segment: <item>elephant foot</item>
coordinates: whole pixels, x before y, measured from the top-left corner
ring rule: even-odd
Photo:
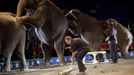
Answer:
[[[61,66],[67,65],[66,64],[66,62],[62,62],[58,65]]]
[[[30,70],[28,69],[20,69],[20,71],[28,72]]]
[[[4,68],[0,70],[3,72],[8,72],[12,70],[10,69],[4,69]]]
[[[48,61],[44,63],[44,65],[49,66],[52,64]]]
[[[132,59],[132,56],[128,55],[123,57],[125,59]]]
[[[20,71],[22,71],[26,72],[30,69],[28,67],[20,69]]]

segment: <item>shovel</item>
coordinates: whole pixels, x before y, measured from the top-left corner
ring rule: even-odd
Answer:
[[[62,71],[57,74],[59,75],[68,75],[72,70],[72,62],[70,65],[70,68]]]

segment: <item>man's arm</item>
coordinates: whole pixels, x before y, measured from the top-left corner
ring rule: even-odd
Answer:
[[[114,27],[113,29],[113,35],[115,39],[116,45],[118,43],[117,36],[117,31]]]
[[[73,51],[72,54],[72,58],[71,63],[73,64],[75,60],[75,55],[76,55],[78,51]]]
[[[110,36],[108,36],[105,40],[105,42],[109,41]]]

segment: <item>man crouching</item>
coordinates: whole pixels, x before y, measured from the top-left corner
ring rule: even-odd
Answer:
[[[79,73],[75,75],[86,75],[85,71],[86,69],[86,68],[82,61],[83,57],[86,55],[90,47],[90,45],[86,42],[80,38],[73,38],[69,36],[66,36],[65,39],[64,38],[66,44],[70,45],[70,49],[72,49],[72,60],[71,61],[73,65],[75,59],[75,57],[78,64],[79,72]]]

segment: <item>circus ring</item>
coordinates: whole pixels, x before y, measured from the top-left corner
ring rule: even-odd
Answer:
[[[27,63],[30,69],[31,68],[34,66],[43,64],[44,62],[42,58],[38,59],[27,59]],[[14,70],[12,69],[17,69],[21,66],[20,65],[19,61],[12,61],[11,64],[11,69]],[[101,51],[106,51],[106,56],[106,57],[110,57],[108,56],[109,54],[109,52],[107,52],[108,50],[108,44],[106,43],[105,42],[102,46]],[[93,56],[89,54],[87,54],[86,56],[85,54],[84,60],[88,62],[91,62],[93,60]],[[59,60],[58,57],[51,57],[50,63],[53,64],[59,64]],[[71,59],[71,56],[66,56],[64,57],[66,62],[69,63],[70,63]],[[132,57],[134,57],[134,51],[132,48],[129,52]],[[118,52],[118,57],[121,58],[122,58],[122,55],[119,49]],[[0,70],[2,67],[3,63],[0,63]],[[134,45],[133,43],[133,47],[134,49]]]

